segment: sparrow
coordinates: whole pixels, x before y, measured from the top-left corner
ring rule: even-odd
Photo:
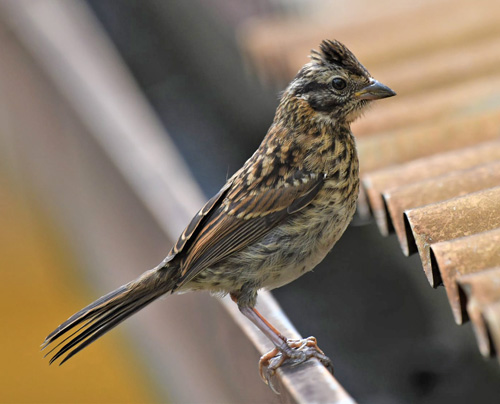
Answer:
[[[328,253],[343,234],[355,213],[359,186],[359,168],[355,139],[349,127],[371,101],[393,96],[396,92],[374,79],[348,48],[338,41],[323,40],[318,51],[311,51],[310,62],[303,66],[282,94],[273,122],[258,149],[192,219],[164,260],[156,267],[144,273],[136,279],[105,295],[73,315],[48,335],[43,344],[42,350],[60,340],[47,355],[53,354],[50,363],[62,358],[63,363],[126,319],[163,295],[191,291],[205,290],[217,295],[229,294],[241,312],[269,338],[276,348],[260,359],[260,375],[272,388],[271,377],[280,366],[298,364],[315,357],[332,371],[331,362],[318,346],[314,337],[298,340],[289,340],[270,324],[255,308],[258,291],[262,289],[272,290],[287,284],[313,269]]]

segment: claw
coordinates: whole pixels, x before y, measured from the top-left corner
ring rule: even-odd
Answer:
[[[262,379],[268,384],[267,381],[267,375],[264,374],[264,369],[267,368],[268,370],[270,360],[277,356],[280,352],[277,348],[274,348],[274,349],[267,353],[261,356],[259,363],[259,373]]]
[[[301,340],[287,340],[285,346],[280,348],[275,348],[261,357],[259,364],[259,373],[264,382],[277,394],[279,394],[272,382],[272,378],[279,367],[284,366],[296,366],[306,361],[311,358],[317,358],[333,375],[333,366],[331,361],[317,345],[317,341],[315,337],[309,337]]]

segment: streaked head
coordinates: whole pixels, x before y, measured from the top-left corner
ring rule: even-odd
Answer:
[[[306,101],[316,113],[321,114],[335,121],[352,122],[370,101],[397,95],[393,90],[374,79],[365,67],[361,64],[350,50],[338,41],[325,40],[320,45],[320,51],[312,51],[311,61],[302,68],[288,87],[289,94]]]

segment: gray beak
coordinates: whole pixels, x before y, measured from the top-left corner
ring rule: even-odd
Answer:
[[[375,100],[390,97],[396,95],[394,91],[388,87],[374,79],[371,79],[371,84],[366,87],[355,93],[355,97],[359,99],[366,100]]]

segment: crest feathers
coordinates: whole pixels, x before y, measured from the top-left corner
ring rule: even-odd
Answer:
[[[363,76],[369,76],[369,73],[366,69],[357,59],[351,51],[343,44],[335,40],[323,40],[320,46],[320,51],[312,50],[311,53],[311,59],[317,63],[327,66],[329,65],[343,68],[355,74]]]

